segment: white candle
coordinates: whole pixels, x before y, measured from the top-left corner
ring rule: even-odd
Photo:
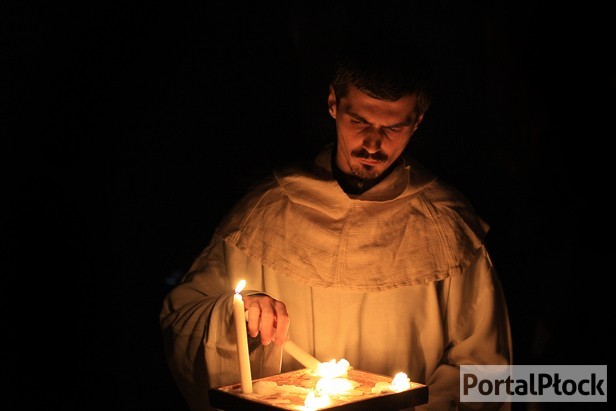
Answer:
[[[235,325],[237,340],[237,349],[241,381],[242,393],[252,393],[252,381],[250,365],[248,342],[246,328],[245,309],[242,297],[240,293],[246,284],[246,280],[240,280],[235,289],[233,304],[233,310]]]
[[[284,345],[285,351],[307,368],[308,368],[316,372],[321,362],[302,349],[293,342],[289,340],[287,340]]]

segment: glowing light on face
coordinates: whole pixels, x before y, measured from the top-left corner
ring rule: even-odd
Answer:
[[[406,95],[395,101],[379,100],[364,93],[352,84],[343,97],[337,99],[333,90],[329,91],[330,113],[336,121],[337,137],[337,144],[336,163],[343,173],[351,175],[361,179],[372,180],[382,175],[396,160],[403,152],[423,117],[417,110],[417,95]]]

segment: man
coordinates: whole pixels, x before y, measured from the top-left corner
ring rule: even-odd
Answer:
[[[321,361],[345,359],[356,369],[388,376],[403,370],[412,381],[429,384],[429,403],[416,408],[445,410],[465,406],[459,403],[459,364],[511,364],[511,343],[507,310],[500,284],[483,243],[487,228],[463,196],[410,158],[404,151],[431,104],[430,72],[421,53],[395,36],[384,41],[373,33],[368,38],[355,38],[342,49],[328,97],[329,113],[336,123],[337,144],[325,147],[310,167],[286,167],[252,189],[221,222],[209,244],[180,283],[165,299],[161,319],[170,369],[192,410],[209,409],[207,389],[240,382],[232,308],[234,286],[244,278],[250,291],[243,291],[251,346],[251,367],[254,378],[304,368],[280,348],[288,338]]]

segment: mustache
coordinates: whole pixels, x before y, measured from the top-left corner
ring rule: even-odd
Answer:
[[[388,160],[388,156],[384,153],[380,151],[371,154],[366,150],[364,148],[360,148],[360,149],[352,151],[351,154],[352,157],[363,159],[367,159],[380,162],[385,162]]]

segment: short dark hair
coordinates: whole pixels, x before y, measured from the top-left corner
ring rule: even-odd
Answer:
[[[333,80],[331,84],[337,97],[340,98],[346,95],[351,84],[369,96],[382,100],[395,101],[406,95],[416,94],[418,100],[417,109],[419,115],[425,113],[431,104],[432,96],[432,72],[430,63],[427,55],[421,47],[404,34],[394,30],[369,31],[354,32],[347,35],[338,46]]]

